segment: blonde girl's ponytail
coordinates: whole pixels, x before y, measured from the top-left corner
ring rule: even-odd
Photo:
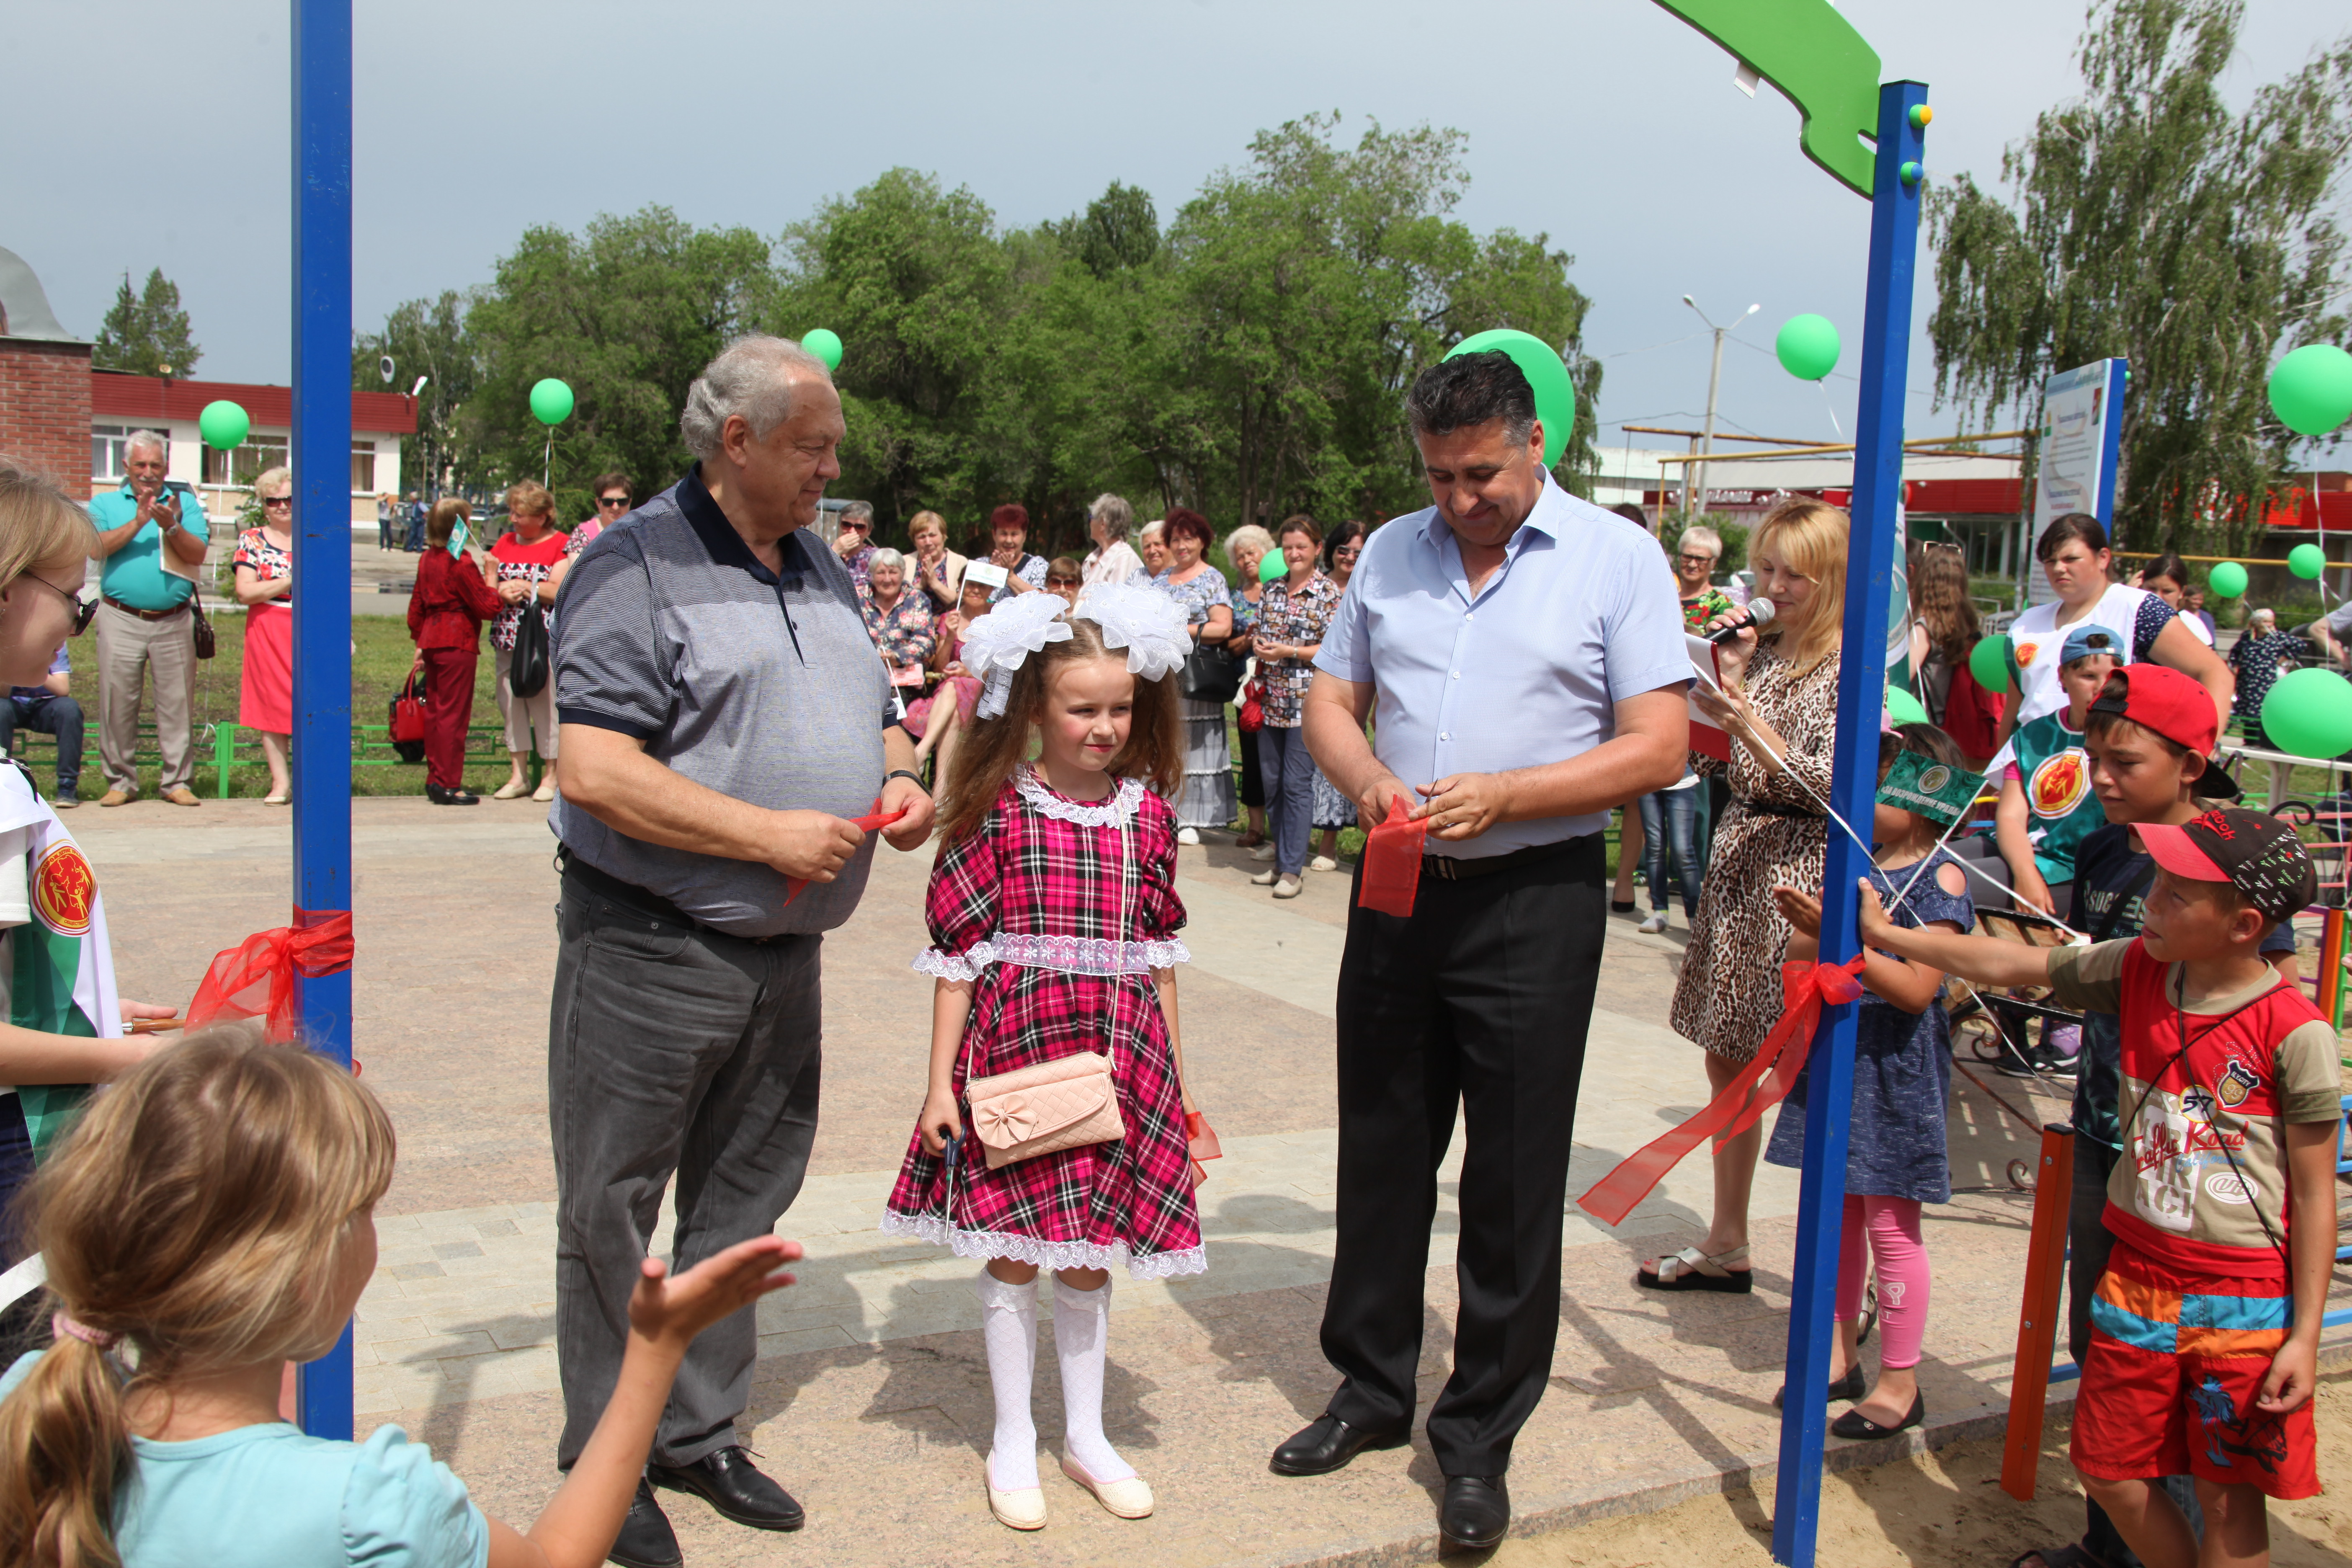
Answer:
[[[110,1531],[116,1496],[131,1459],[121,1376],[103,1349],[70,1335],[62,1335],[0,1408],[0,1561],[47,1568],[120,1568]]]
[[[273,1045],[252,1025],[204,1029],[162,1049],[97,1097],[24,1192],[24,1231],[39,1249],[58,1309],[57,1342],[0,1405],[0,1563],[11,1568],[120,1568],[110,1534],[120,1491],[129,1472],[131,1424],[183,1377],[274,1360],[310,1361],[326,1352],[341,1332],[339,1282],[346,1279],[360,1222],[390,1185],[394,1154],[393,1129],[380,1104],[343,1069],[299,1046]]]

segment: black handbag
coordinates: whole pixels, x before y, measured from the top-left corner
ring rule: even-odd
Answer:
[[[1180,686],[1181,695],[1192,700],[1223,703],[1233,701],[1241,688],[1245,663],[1219,645],[1196,643],[1182,666]]]
[[[509,689],[515,697],[527,698],[536,696],[546,685],[550,672],[550,653],[544,612],[535,598],[526,602],[518,622],[516,639],[509,668]]]
[[[193,652],[198,660],[209,660],[216,656],[216,637],[214,627],[203,609],[200,589],[192,593],[191,608],[193,618],[192,634]]]

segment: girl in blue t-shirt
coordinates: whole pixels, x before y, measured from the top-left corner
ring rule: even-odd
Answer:
[[[526,1536],[483,1515],[457,1479],[394,1426],[357,1444],[307,1437],[278,1414],[285,1363],[317,1359],[334,1345],[373,1270],[377,1251],[373,1213],[394,1173],[394,1132],[375,1098],[326,1058],[239,1026],[203,1031],[150,1058],[97,1100],[27,1188],[28,1215],[56,1303],[54,1347],[21,1358],[0,1381],[0,1562],[47,1568],[264,1563],[281,1568],[474,1568],[603,1563],[622,1525],[683,1352],[699,1331],[792,1280],[773,1269],[801,1254],[797,1245],[771,1236],[745,1241],[672,1279],[649,1258],[630,1304],[631,1333],[614,1394],[586,1449]]]

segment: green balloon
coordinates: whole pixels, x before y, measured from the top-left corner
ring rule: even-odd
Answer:
[[[2011,640],[2005,634],[1982,637],[1969,652],[1969,664],[1971,674],[1980,688],[1990,692],[2004,692],[2009,685],[2009,668],[2011,658]]]
[[[2273,372],[2268,384],[2268,396],[2273,411],[2289,428],[2307,437],[2328,434],[2352,419],[2352,354],[2334,344],[2309,344],[2288,354]]]
[[[1885,708],[1890,721],[1896,725],[1930,722],[1927,712],[1916,696],[1901,686],[1889,686],[1885,692]]]
[[[801,346],[824,363],[829,372],[837,371],[844,354],[844,346],[838,335],[831,331],[820,328],[809,331],[801,341]]]
[[[1286,561],[1278,550],[1266,552],[1261,558],[1257,570],[1257,578],[1260,583],[1269,583],[1286,576],[1288,569]]]
[[[2277,749],[2296,756],[2326,759],[2336,757],[2352,748],[2352,684],[2329,669],[2312,668],[2294,670],[2277,679],[2263,700],[2260,715],[2262,727]]]
[[[238,403],[224,399],[209,403],[201,410],[198,422],[200,434],[205,443],[216,450],[228,451],[243,444],[250,431],[250,417]]]
[[[1548,468],[1559,462],[1576,423],[1576,397],[1572,382],[1558,350],[1532,334],[1511,329],[1495,329],[1467,336],[1443,357],[1448,359],[1467,353],[1499,351],[1510,355],[1533,389],[1537,416],[1545,434],[1545,463]]]
[[[547,377],[536,383],[530,390],[529,401],[531,413],[541,423],[551,426],[561,424],[572,414],[575,405],[574,392],[562,380]]]
[[[1835,368],[1841,353],[1841,340],[1834,323],[1819,314],[1800,314],[1784,322],[1776,339],[1775,351],[1783,368],[1797,378],[1819,382]]]
[[[2248,574],[2243,565],[2232,561],[2225,561],[2215,565],[2209,574],[2208,584],[2211,592],[2221,598],[2235,598],[2244,595],[2248,582]]]
[[[2288,561],[2291,572],[2297,577],[2306,580],[2318,579],[2326,563],[2326,559],[2321,547],[2317,543],[2306,542],[2294,546],[2289,552]]]

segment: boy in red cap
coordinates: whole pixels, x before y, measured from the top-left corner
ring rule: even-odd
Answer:
[[[2318,1493],[2310,1406],[2320,1324],[2336,1247],[2333,1151],[2340,1113],[2334,1030],[2299,990],[2260,956],[2262,939],[2315,896],[2315,877],[2300,840],[2276,818],[2232,807],[2210,809],[2185,824],[2141,823],[2137,831],[2158,867],[2137,938],[2054,950],[1893,925],[1864,883],[1860,930],[1864,943],[1989,986],[2049,984],[2061,1005],[2120,1015],[2121,1142],[2104,1214],[2116,1242],[2091,1308],[2094,1326],[2076,1405],[2072,1458],[2087,1491],[2148,1568],[2193,1568],[2199,1542],[2160,1479],[2193,1475],[2211,1563],[2268,1563],[2266,1496],[2294,1500]]]

